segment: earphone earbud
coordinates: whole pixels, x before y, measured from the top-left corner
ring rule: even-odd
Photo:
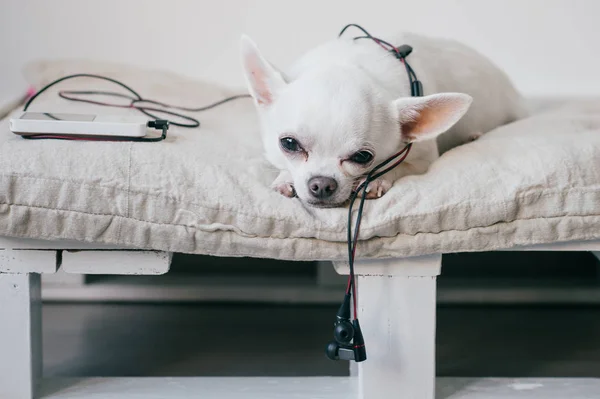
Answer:
[[[331,341],[326,347],[326,354],[329,359],[334,360],[349,360],[359,362],[365,361],[367,357],[364,341],[358,320],[356,318],[351,324],[346,321],[347,325],[349,325],[351,333],[353,336],[353,341],[350,345],[350,342],[342,343],[337,340]]]
[[[334,337],[337,342],[341,344],[349,344],[354,337],[354,330],[352,325],[349,321],[345,320],[338,320],[335,325],[334,332]]]
[[[332,341],[327,344],[325,352],[327,357],[332,360],[340,360],[339,353],[340,346],[336,341]]]
[[[334,340],[327,344],[325,351],[328,358],[332,360],[352,360],[358,362],[366,361],[366,351],[364,341],[358,320],[357,318],[350,322],[350,295],[346,294],[336,316],[336,321],[334,325]]]

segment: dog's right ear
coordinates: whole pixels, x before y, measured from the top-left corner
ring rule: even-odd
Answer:
[[[280,72],[275,69],[272,65],[263,58],[254,42],[248,36],[243,35],[241,39],[241,51],[242,63],[247,84],[250,93],[258,106],[267,106],[273,103],[278,91],[286,85],[285,80]]]
[[[401,126],[401,136],[404,143],[414,142],[432,139],[443,133],[449,129],[460,120],[469,108],[473,100],[471,96],[461,93],[439,93],[421,97],[403,97],[394,101],[393,105],[396,110],[398,119]]]

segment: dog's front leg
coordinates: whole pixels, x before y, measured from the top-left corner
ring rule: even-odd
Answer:
[[[404,163],[398,166],[384,175],[373,181],[367,186],[367,199],[374,199],[382,197],[394,184],[399,179],[408,175],[418,175],[426,172],[430,162],[418,160],[414,160],[409,163]],[[358,179],[356,186],[357,187],[365,181],[366,177]]]
[[[393,170],[373,181],[369,183],[366,189],[367,193],[366,198],[369,199],[374,199],[382,197],[393,185],[396,180],[403,176],[403,174],[399,174],[397,170]],[[358,187],[360,185],[365,181],[366,177],[362,177],[364,178],[359,179],[356,186]]]
[[[272,189],[289,198],[295,197],[296,193],[293,184],[293,179],[290,173],[286,170],[282,170],[274,181],[271,185]]]
[[[379,198],[385,194],[393,185],[394,181],[390,176],[383,176],[369,183],[366,189],[367,193],[366,198],[369,199],[374,199]],[[357,188],[365,181],[366,177],[358,179],[356,186]],[[393,174],[393,172],[389,172],[389,174]]]

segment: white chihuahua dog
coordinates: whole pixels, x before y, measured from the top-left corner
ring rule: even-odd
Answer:
[[[411,97],[410,82],[404,66],[394,55],[369,39],[337,38],[306,53],[285,73],[278,70],[262,56],[254,42],[245,35],[241,41],[242,62],[249,91],[254,100],[259,117],[266,157],[280,172],[272,187],[287,197],[297,197],[303,202],[316,207],[336,207],[345,204],[358,184],[373,167],[399,151],[408,143],[414,143],[406,160],[394,170],[370,183],[367,189],[369,198],[382,197],[401,176],[425,173],[432,162],[448,149],[472,140],[500,125],[508,123],[525,115],[521,98],[506,75],[487,59],[472,49],[453,41],[430,38],[412,34],[402,34],[388,41],[395,45],[408,44],[414,49],[406,59],[423,85],[424,97]]]

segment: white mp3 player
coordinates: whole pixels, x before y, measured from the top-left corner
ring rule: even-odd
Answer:
[[[147,134],[147,118],[139,116],[125,116],[81,114],[72,114],[41,112],[22,112],[9,120],[10,130],[14,133],[23,136],[44,134],[53,135],[94,136],[143,137]]]

